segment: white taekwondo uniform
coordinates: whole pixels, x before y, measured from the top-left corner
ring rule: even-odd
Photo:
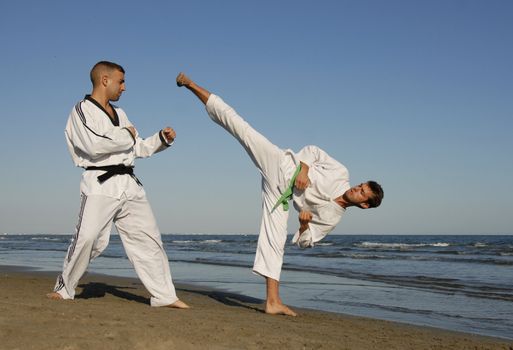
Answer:
[[[69,151],[76,166],[89,170],[84,171],[80,185],[81,201],[78,223],[64,262],[62,274],[58,276],[54,291],[58,293],[65,299],[74,299],[77,283],[86,270],[91,260],[98,256],[108,245],[112,224],[115,224],[128,257],[142,282],[151,295],[151,306],[163,306],[171,304],[178,300],[172,280],[167,256],[164,250],[159,230],[144,190],[138,179],[130,171],[134,164],[135,158],[148,157],[169,147],[161,131],[144,140],[138,136],[134,139],[127,128],[132,125],[121,108],[112,105],[116,117],[112,120],[99,103],[87,95],[83,100],[76,104],[70,114],[65,130],[65,135]],[[128,171],[115,174],[101,183],[98,177],[106,173],[106,170],[91,170],[91,167],[105,167],[116,166]]]
[[[294,190],[293,196],[294,206],[298,211],[307,210],[311,212],[313,217],[309,224],[309,228],[300,235],[298,230],[291,241],[303,248],[312,247],[334,229],[346,210],[333,200],[346,192],[350,188],[348,171],[345,167],[322,150],[315,146],[306,146],[300,152],[296,153],[288,149],[283,150],[276,146],[255,130],[218,96],[211,94],[206,105],[206,109],[212,120],[222,126],[241,143],[262,175],[262,219],[253,271],[263,276],[279,280],[283,261],[284,249],[287,233],[288,211],[284,210],[281,205],[274,210],[272,209],[288,185],[298,165],[302,162],[310,167],[308,175],[312,184],[304,191]]]

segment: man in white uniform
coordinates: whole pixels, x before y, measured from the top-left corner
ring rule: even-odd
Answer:
[[[296,316],[295,312],[282,303],[279,293],[279,283],[287,232],[288,208],[288,200],[292,198],[296,209],[299,213],[300,227],[293,237],[292,242],[303,248],[312,247],[334,229],[348,207],[355,206],[365,209],[379,206],[383,197],[383,191],[380,185],[372,180],[350,188],[348,171],[345,167],[316,146],[307,146],[297,153],[280,149],[256,131],[219,97],[199,86],[181,72],[177,77],[177,86],[184,86],[194,93],[205,105],[208,113],[212,120],[223,127],[241,143],[262,175],[262,194],[263,208],[262,219],[253,271],[266,279],[267,293],[265,309],[266,313]]]
[[[151,306],[165,306],[177,308],[189,308],[186,304],[177,298],[170,271],[168,259],[163,247],[160,233],[142,185],[133,173],[135,158],[148,157],[169,147],[177,136],[173,128],[167,127],[150,137],[142,139],[121,108],[113,105],[109,101],[117,101],[125,89],[124,69],[120,65],[106,61],[100,61],[92,68],[90,76],[93,86],[92,94],[88,95],[72,109],[65,130],[66,141],[74,164],[85,169],[80,186],[81,202],[78,222],[75,234],[68,249],[64,262],[62,274],[58,276],[54,291],[46,296],[52,299],[74,299],[75,289],[91,260],[98,256],[108,245],[112,224],[116,226],[128,257],[142,282],[151,295]]]

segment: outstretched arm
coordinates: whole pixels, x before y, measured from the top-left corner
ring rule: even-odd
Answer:
[[[176,79],[176,82],[179,87],[183,86],[190,90],[191,91],[199,98],[202,103],[206,105],[207,102],[210,95],[209,91],[201,87],[195,83],[188,77],[184,74],[184,73],[180,72]]]
[[[174,141],[176,137],[176,133],[172,127],[166,127],[161,130],[153,135],[144,139],[138,136],[137,135],[136,143],[134,147],[135,155],[138,158],[144,158],[149,157],[156,153],[160,152],[168,148]]]

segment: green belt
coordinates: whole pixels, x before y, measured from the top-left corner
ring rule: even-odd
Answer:
[[[283,206],[284,211],[288,211],[289,207],[289,203],[288,202],[292,197],[293,193],[293,189],[295,182],[295,180],[299,173],[301,169],[301,165],[298,165],[290,181],[289,185],[278,200],[271,211],[271,214],[281,203]]]

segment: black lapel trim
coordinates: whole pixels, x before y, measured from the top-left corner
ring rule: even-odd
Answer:
[[[87,95],[86,94],[85,99],[91,102],[101,110],[102,110],[112,123],[115,126],[119,126],[119,118],[115,107],[112,104],[111,106],[114,112],[114,120],[110,117],[108,113],[96,100],[91,97],[91,95]]]
[[[90,132],[99,137],[105,138],[110,140],[112,139],[108,137],[103,135],[100,135],[94,131],[87,125],[85,116],[82,110],[81,105],[83,101],[80,101],[75,107],[75,109],[77,113],[83,124]]]

